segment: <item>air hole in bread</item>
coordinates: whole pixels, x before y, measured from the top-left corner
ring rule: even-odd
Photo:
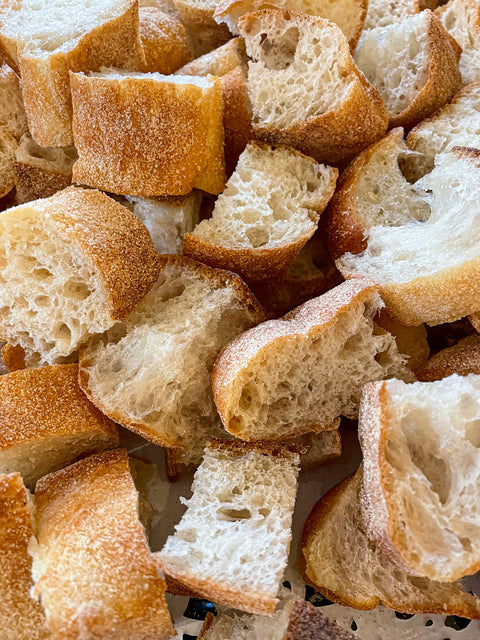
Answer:
[[[252,515],[250,511],[245,508],[241,509],[225,508],[221,508],[217,510],[217,515],[219,519],[232,522],[241,520],[250,519]]]
[[[289,67],[294,60],[295,54],[299,39],[299,31],[297,27],[290,27],[281,35],[273,39],[269,38],[265,33],[260,34],[261,42],[260,48],[261,50],[261,58],[268,69],[273,70],[283,70]]]

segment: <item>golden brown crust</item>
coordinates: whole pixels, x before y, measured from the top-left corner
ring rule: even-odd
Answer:
[[[65,146],[73,144],[72,125],[72,108],[70,90],[69,72],[96,71],[103,67],[128,68],[143,59],[138,28],[138,0],[131,0],[128,8],[124,13],[93,29],[81,38],[73,49],[64,52],[58,51],[47,57],[28,55],[20,55],[19,66],[22,83],[22,91],[29,129],[34,140],[43,147],[54,146]]]
[[[25,488],[18,472],[7,475],[0,475],[0,582],[1,626],[2,638],[14,640],[43,640],[51,636],[45,625],[45,617],[42,607],[32,599],[29,592],[33,584],[31,572],[32,561],[27,551],[28,544],[33,533],[31,515]]]
[[[375,323],[386,330],[394,336],[397,346],[399,352],[408,356],[407,366],[414,372],[428,360],[430,353],[430,348],[427,339],[427,332],[424,325],[414,326],[407,327],[390,318],[383,308],[380,313],[375,316]]]
[[[310,602],[303,600],[295,600],[290,607],[289,622],[284,638],[281,640],[359,640],[357,636],[341,628],[332,620],[326,616]]]
[[[219,77],[222,77],[239,66],[246,68],[248,59],[246,53],[244,41],[241,37],[236,37],[208,53],[195,59],[177,70],[177,74],[205,76],[209,74]]]
[[[25,352],[23,348],[19,345],[14,346],[8,343],[3,346],[1,351],[1,355],[3,362],[5,366],[9,372],[14,372],[20,370],[25,369],[26,366],[25,361]]]
[[[192,51],[195,58],[201,56],[222,45],[228,41],[232,36],[226,25],[219,25],[213,20],[214,6],[210,8],[195,6],[196,2],[189,2],[189,0],[174,0],[174,4],[182,22],[186,27],[190,36]]]
[[[139,10],[140,21],[139,26],[141,42],[145,58],[145,62],[139,65],[138,70],[144,72],[157,72],[167,75],[172,73],[192,60],[192,56],[189,46],[185,28],[179,20],[155,7],[149,6],[145,7],[141,6]]]
[[[195,187],[216,195],[223,190],[226,178],[224,166],[222,117],[223,109],[221,79],[210,77],[210,87],[203,88],[194,84],[182,84],[155,79],[155,77],[89,77],[82,74],[71,74],[71,83],[73,106],[73,131],[79,158],[73,168],[73,178],[77,182],[118,194],[151,196],[166,195],[185,195]]]
[[[464,376],[471,373],[480,374],[480,335],[474,334],[460,341],[454,346],[445,349],[435,354],[422,366],[416,369],[415,373],[418,381],[429,382],[438,380],[454,374]]]
[[[252,112],[247,90],[247,84],[245,74],[241,66],[237,66],[236,68],[222,76],[223,101],[224,105],[223,122],[225,137],[225,160],[227,175],[233,173],[240,155],[244,150],[248,142],[254,139],[252,124]]]
[[[93,456],[38,481],[35,497],[37,537],[41,551],[41,573],[35,585],[35,591],[41,598],[47,612],[48,626],[57,637],[74,639],[82,632],[89,637],[104,637],[115,627],[115,638],[130,640],[162,640],[175,634],[165,602],[165,581],[157,574],[157,564],[148,547],[143,527],[138,518],[138,496],[130,473],[127,453],[121,449]]]
[[[41,198],[47,198],[64,189],[71,184],[72,176],[57,170],[44,168],[31,164],[15,161],[14,166],[16,193],[16,203],[21,204]]]

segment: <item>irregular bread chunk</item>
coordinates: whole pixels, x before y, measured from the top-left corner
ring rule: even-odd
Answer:
[[[185,28],[180,20],[155,7],[141,7],[139,11],[139,20],[140,37],[145,60],[140,63],[138,70],[144,72],[157,72],[168,75],[191,61],[192,57]]]
[[[244,41],[241,37],[236,37],[210,52],[199,57],[180,68],[176,73],[183,75],[196,75],[205,76],[209,74],[219,77],[222,77],[240,65],[246,67],[247,63],[247,59]]]
[[[385,2],[385,0],[369,0],[367,13],[364,24],[363,32],[379,27],[383,27],[401,21],[408,16],[417,14],[420,11],[419,0],[406,0]],[[428,8],[432,9],[435,8],[431,6]]]
[[[185,26],[189,35],[191,49],[195,58],[199,57],[224,44],[231,38],[231,34],[226,26],[217,24],[213,18],[214,12],[219,0],[173,0],[174,5],[179,15],[180,19]]]
[[[459,69],[461,73],[463,84],[480,81],[480,8],[478,4],[475,0],[451,0],[446,4],[438,8],[435,13],[442,23],[444,27],[456,41],[462,50],[459,62]]]
[[[426,362],[420,367],[416,369],[415,373],[418,380],[428,382],[442,379],[453,374],[457,374],[461,376],[467,375],[471,373],[480,374],[480,335],[474,334],[463,339],[453,346],[442,350],[435,354]]]
[[[5,196],[13,190],[15,186],[15,180],[14,165],[15,155],[18,145],[17,141],[11,134],[0,128],[0,198]]]
[[[297,479],[299,467],[299,454],[282,447],[263,445],[257,447],[238,442],[210,440],[206,447],[203,461],[194,476],[191,499],[182,501],[188,509],[159,554],[159,563],[164,573],[205,598],[249,612],[263,614],[273,613],[278,601],[277,594],[287,561],[291,537],[291,524],[297,489]]]
[[[17,140],[28,131],[28,128],[23,103],[21,90],[18,77],[15,72],[5,63],[0,66],[0,93],[1,97],[0,104],[0,127],[9,133]]]

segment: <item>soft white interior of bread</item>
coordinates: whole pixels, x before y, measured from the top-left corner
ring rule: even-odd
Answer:
[[[451,0],[442,11],[438,13],[438,17],[447,31],[450,33],[462,48],[462,52],[459,63],[459,69],[461,73],[463,83],[468,83],[480,81],[480,28],[478,23],[479,17],[479,5],[474,0],[470,2],[465,2],[462,0]]]
[[[480,168],[467,157],[459,157],[453,152],[437,155],[435,169],[415,183],[415,190],[431,207],[431,215],[424,221],[412,219],[399,226],[376,225],[369,230],[367,249],[359,255],[346,254],[337,262],[343,274],[353,273],[367,275],[380,284],[409,282],[417,277],[431,275],[444,269],[454,267],[480,256],[480,212],[478,205],[480,198]]]
[[[147,228],[151,236],[157,252],[161,254],[182,254],[183,237],[186,232],[192,232],[198,220],[201,198],[200,192],[193,192],[180,201],[172,203],[164,201],[132,196],[127,197],[131,209]]]
[[[233,287],[224,286],[184,266],[168,265],[148,294],[124,322],[117,324],[101,338],[92,341],[86,348],[81,364],[89,375],[88,388],[93,400],[121,422],[142,424],[159,436],[185,444],[192,435],[204,434],[218,419],[211,390],[210,377],[214,359],[220,348],[253,323],[249,310]],[[85,367],[85,358],[92,363]]]
[[[4,63],[0,68],[0,127],[18,139],[28,130],[19,81],[14,71]]]
[[[175,5],[180,12],[182,11],[182,7],[187,7],[190,13],[193,7],[194,11],[196,9],[204,10],[213,13],[218,4],[218,0],[173,0]]]
[[[53,171],[67,175],[71,174],[73,164],[78,157],[76,152],[75,147],[41,147],[34,141],[28,132],[21,137],[16,154],[16,161],[22,163]]]
[[[313,233],[318,220],[317,207],[326,204],[331,193],[332,169],[284,148],[259,147],[249,144],[240,157],[235,171],[230,178],[224,191],[217,200],[211,218],[203,221],[195,228],[194,235],[208,242],[236,249],[273,248],[294,242]]]
[[[160,553],[164,565],[177,573],[193,574],[204,580],[210,580],[216,585],[239,592],[239,600],[244,590],[275,598],[286,565],[291,537],[291,523],[297,488],[298,456],[278,457],[251,450],[237,454],[207,447],[202,464],[196,471],[192,488],[193,494],[190,500],[183,500],[188,508]]]
[[[89,77],[100,78],[115,80],[122,80],[126,78],[140,79],[148,79],[172,84],[183,85],[191,84],[204,89],[210,88],[214,86],[213,82],[209,77],[201,76],[193,76],[176,74],[174,75],[164,75],[157,72],[149,72],[145,73],[119,69],[110,69],[102,68],[101,72],[89,72]]]
[[[300,15],[292,14],[290,20],[285,20],[278,13],[273,21],[268,17],[258,18],[244,36],[248,55],[252,58],[248,73],[248,92],[252,104],[255,121],[265,124],[273,124],[281,128],[303,122],[308,118],[321,115],[329,110],[338,108],[348,97],[356,77],[352,70],[352,62],[347,41],[339,28],[332,23],[317,18],[322,24],[312,23]]]
[[[290,341],[289,347],[261,349],[238,374],[230,393],[231,402],[227,424],[254,439],[277,439],[322,428],[327,428],[337,416],[343,415],[352,418],[356,416],[362,387],[366,382],[381,379],[390,375],[400,374],[403,360],[396,348],[395,340],[392,335],[375,325],[371,320],[382,304],[379,294],[373,293],[368,302],[361,301],[341,310],[330,325],[312,337],[298,335]]]
[[[276,611],[272,616],[268,616],[240,613],[231,610],[219,613],[215,618],[210,628],[202,638],[202,640],[278,640],[283,639],[288,626],[289,621],[288,608],[283,608]]]
[[[392,526],[401,528],[405,547],[403,551],[426,576],[435,573],[447,576],[466,568],[478,562],[480,555],[480,517],[477,504],[478,488],[480,481],[480,376],[472,374],[465,377],[454,375],[435,382],[407,384],[397,380],[386,382],[390,419],[386,432],[386,441],[382,452],[390,485],[384,489],[397,512],[396,522]]]
[[[377,27],[383,27],[402,20],[406,17],[414,14],[418,12],[418,7],[415,0],[403,0],[399,2],[395,0],[369,0],[367,14],[364,25],[364,32]]]
[[[12,344],[19,344],[25,349],[27,365],[53,364],[72,353],[90,334],[104,331],[112,325],[105,289],[99,277],[97,268],[75,240],[60,230],[59,226],[43,215],[39,200],[34,208],[26,204],[0,214],[0,333]]]
[[[359,67],[369,81],[377,87],[386,104],[391,117],[397,116],[406,108],[425,85],[428,77],[428,48],[426,13],[422,13],[406,18],[401,22],[373,29],[364,33],[355,52],[355,59]]]

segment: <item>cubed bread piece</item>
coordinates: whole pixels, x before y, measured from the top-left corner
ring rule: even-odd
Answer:
[[[409,158],[408,162],[413,172],[413,176],[418,179],[433,169],[436,155],[445,151],[449,151],[455,146],[461,146],[475,148],[480,148],[480,83],[472,83],[457,93],[451,102],[437,112],[431,117],[424,120],[411,130],[406,140],[408,148],[418,153]]]
[[[223,346],[241,332],[264,319],[263,311],[251,292],[238,277],[228,272],[212,269],[181,256],[161,257],[162,268],[158,280],[144,299],[124,322],[117,324],[105,334],[91,340],[80,352],[80,384],[91,400],[109,417],[157,444],[188,449],[194,440],[209,435],[209,430],[219,423],[210,386],[210,376],[215,356]]]
[[[439,21],[431,11],[427,10],[407,18],[400,22],[370,30],[363,35],[355,54],[355,59],[358,66],[370,82],[376,86],[387,106],[390,116],[390,126],[400,126],[411,127],[446,104],[461,87],[461,75],[458,68],[460,50]]]
[[[69,81],[69,70],[78,71],[98,70],[101,66],[134,67],[143,56],[140,45],[138,22],[138,0],[80,0],[74,3],[63,0],[5,0],[0,10],[0,46],[6,61],[21,75],[23,96],[29,129],[35,141],[42,146],[67,146],[73,143],[71,123],[72,115]]]
[[[317,502],[307,520],[304,529],[302,547],[307,577],[326,597],[342,605],[359,609],[370,610],[379,605],[385,605],[399,612],[408,614],[429,613],[459,616],[480,619],[480,602],[477,597],[464,592],[460,583],[443,583],[413,576],[399,569],[380,549],[370,542],[362,528],[362,516],[360,504],[360,492],[362,477],[362,467],[354,474],[333,488]]]
[[[256,447],[242,443],[211,440],[205,450],[204,460],[194,475],[191,499],[183,501],[188,509],[158,555],[160,567],[169,576],[205,598],[252,613],[273,614],[278,601],[276,597],[287,561],[291,537],[291,524],[297,489],[297,479],[299,468],[299,454],[281,446],[263,445]]]
[[[393,23],[400,22],[406,17],[417,14],[421,10],[419,0],[401,0],[393,2],[385,2],[385,0],[368,0],[368,8],[364,24],[363,33],[377,27],[384,27]],[[427,8],[433,9],[434,7],[431,6]],[[427,7],[422,6],[422,9]]]
[[[407,384],[397,380],[372,383],[364,388],[359,419],[359,437],[364,458],[364,474],[361,497],[365,529],[370,539],[387,553],[397,566],[414,575],[449,582],[474,573],[480,569],[480,517],[477,503],[480,472],[480,376],[472,374],[464,377],[453,375],[438,381]]]
[[[165,581],[158,575],[156,562],[150,551],[138,513],[139,497],[130,472],[127,453],[122,449],[95,455],[45,477],[38,482],[35,494],[35,533],[37,541],[31,543],[29,550],[33,557],[34,595],[40,599],[45,610],[48,628],[57,638],[110,638],[114,640],[163,640],[175,634],[165,600]]]
[[[367,12],[368,0],[337,0],[333,2],[329,0],[314,1],[310,0],[274,0],[270,3],[263,0],[220,0],[214,14],[215,20],[219,23],[225,23],[233,34],[239,35],[238,21],[244,14],[266,8],[273,8],[284,9],[297,13],[301,13],[324,18],[338,25],[348,40],[350,48],[353,52],[356,46],[361,33]]]
[[[185,28],[180,20],[155,7],[140,7],[139,12],[139,21],[140,36],[145,62],[141,61],[138,67],[139,72],[157,72],[168,75],[191,61],[192,57]]]
[[[450,0],[448,3],[438,8],[435,13],[445,28],[456,41],[462,50],[459,62],[459,68],[462,78],[464,84],[480,81],[480,8],[478,4],[475,0]]]
[[[64,467],[80,457],[118,446],[119,440],[115,425],[92,404],[81,390],[78,383],[78,364],[49,366],[35,369],[27,369],[0,376],[0,473],[19,472],[28,488],[32,490],[38,478]]]
[[[250,143],[240,157],[235,171],[229,179],[225,190],[217,199],[211,218],[202,222],[184,237],[184,253],[210,266],[228,269],[238,274],[248,282],[254,282],[279,279],[287,270],[302,247],[315,232],[319,218],[333,194],[338,173],[334,168],[317,164],[315,160],[289,148],[273,148],[267,145]]]
[[[18,472],[7,475],[0,475],[0,582],[1,628],[2,640],[46,640],[51,637],[45,625],[45,616],[42,607],[29,595],[33,584],[31,572],[32,560],[27,551],[30,539],[33,533],[31,508],[28,493]]]
[[[420,381],[429,382],[442,379],[454,374],[462,376],[472,373],[476,374],[480,374],[480,335],[474,334],[459,341],[456,345],[442,350],[435,354],[426,362],[415,370],[416,377]]]
[[[213,392],[218,411],[226,430],[242,440],[279,440],[309,432],[329,429],[333,420],[340,415],[352,418],[357,416],[361,390],[366,382],[396,375],[410,379],[414,378],[403,364],[404,359],[398,351],[393,336],[373,323],[372,319],[383,303],[373,282],[364,278],[356,278],[342,284],[321,296],[307,302],[280,319],[265,322],[239,336],[222,350],[216,360],[212,377]]]
[[[62,190],[71,184],[73,163],[78,157],[74,147],[51,147],[43,148],[36,144],[28,132],[22,136],[15,154],[14,170],[16,191],[16,201],[18,205],[41,198],[47,198]]]
[[[101,192],[70,187],[49,198],[12,208],[0,214],[0,337],[14,346],[19,345],[24,349],[26,366],[55,363],[74,352],[92,334],[102,332],[127,316],[144,296],[158,277],[159,258],[146,228],[130,211]]]
[[[181,67],[176,73],[183,75],[194,75],[206,76],[209,74],[219,77],[223,76],[234,69],[239,66],[247,67],[247,59],[244,41],[241,37],[236,37],[217,48],[197,58]]]
[[[184,195],[196,188],[215,194],[223,190],[226,178],[224,164],[222,119],[223,113],[221,80],[213,77],[149,74],[105,69],[102,73],[72,74],[73,124],[75,144],[79,157],[73,168],[73,178],[77,182],[118,194],[149,196]]]
[[[403,201],[403,216],[392,225],[389,216],[381,217],[369,229],[366,249],[357,255],[348,252],[337,261],[337,266],[345,277],[364,274],[377,282],[389,314],[402,324],[415,326],[424,323],[434,325],[453,321],[480,310],[480,292],[476,289],[480,273],[480,231],[478,202],[480,198],[480,154],[479,150],[454,147],[452,151],[437,156],[435,169],[415,183],[413,190],[419,196]],[[418,215],[418,197],[431,208],[427,218]]]
[[[17,140],[28,131],[28,129],[19,80],[16,73],[5,63],[0,66],[0,125],[1,129],[9,133]]]
[[[238,23],[239,30],[245,41],[248,55],[252,58],[248,72],[248,92],[252,104],[254,131],[257,138],[270,144],[283,144],[291,146],[321,162],[336,164],[350,159],[371,143],[384,135],[388,125],[388,111],[377,89],[370,84],[359,70],[350,54],[348,42],[338,26],[322,18],[275,9],[265,9],[242,16]]]
[[[214,12],[219,0],[173,0],[173,3],[179,15],[180,19],[185,26],[189,37],[191,49],[195,58],[199,57],[224,44],[231,38],[231,34],[226,26],[217,24],[213,17]]]
[[[156,249],[159,254],[182,254],[183,236],[188,232],[192,232],[199,219],[199,213],[202,198],[200,192],[195,191],[185,196],[152,199],[132,196],[127,196],[128,206],[147,228],[151,236]]]

